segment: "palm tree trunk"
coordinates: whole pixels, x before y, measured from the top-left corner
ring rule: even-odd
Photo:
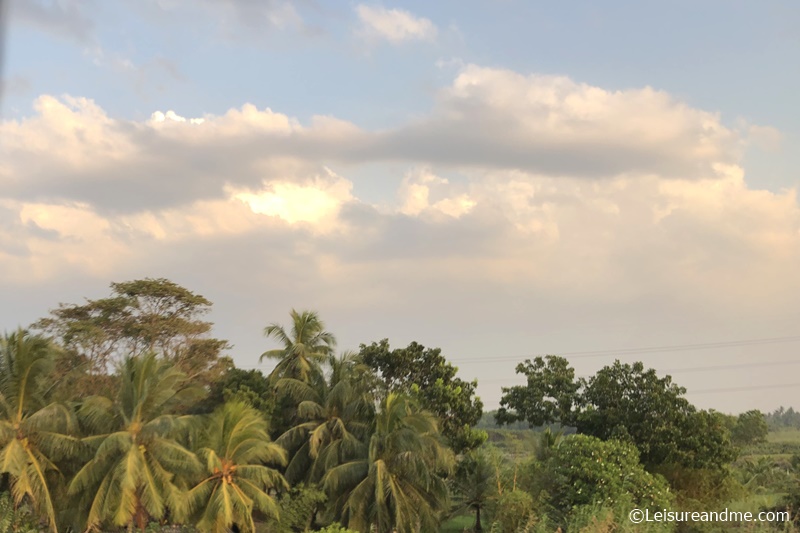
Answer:
[[[481,521],[481,507],[479,506],[477,507],[476,508],[476,517],[475,521],[474,530],[476,533],[480,533],[483,531]]]
[[[138,529],[143,533],[145,533],[147,526],[148,520],[148,514],[146,510],[143,506],[140,501],[137,501],[136,511],[134,516],[134,520]]]

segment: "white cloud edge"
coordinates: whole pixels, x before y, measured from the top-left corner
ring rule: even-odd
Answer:
[[[368,40],[383,40],[395,45],[412,41],[420,41],[435,42],[438,34],[438,28],[430,19],[416,16],[409,11],[395,8],[390,10],[382,6],[359,4],[354,8],[360,23],[358,34]]]

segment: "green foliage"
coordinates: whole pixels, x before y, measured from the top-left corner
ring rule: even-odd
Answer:
[[[752,492],[761,492],[761,490],[774,487],[779,490],[784,486],[790,476],[787,468],[777,462],[774,458],[767,456],[742,461],[738,466],[739,480],[743,486]]]
[[[51,312],[51,316],[36,322],[35,327],[53,336],[68,352],[72,352],[81,362],[80,367],[71,369],[62,378],[68,375],[72,381],[76,380],[91,394],[101,393],[103,389],[89,388],[98,386],[97,376],[105,376],[113,364],[121,362],[125,357],[154,352],[176,364],[180,369],[199,383],[205,385],[232,363],[229,358],[220,358],[221,352],[229,347],[227,341],[212,338],[208,335],[213,324],[200,319],[211,309],[211,301],[168,280],[147,278],[139,280],[111,284],[112,293],[109,297],[96,300],[88,300],[82,305],[62,304]]]
[[[299,380],[287,378],[280,379],[276,385],[280,393],[291,399],[296,407],[295,424],[278,438],[278,443],[291,452],[292,458],[286,470],[287,479],[292,483],[302,482],[318,483],[326,472],[338,465],[363,457],[367,450],[366,445],[375,413],[375,397],[371,388],[370,370],[350,355],[339,359],[331,358],[330,382],[321,381],[311,384]]]
[[[506,388],[496,420],[521,430],[489,429],[493,445],[480,446],[486,437],[477,424],[490,425],[475,392],[476,382],[464,382],[439,351],[414,344],[393,351],[386,340],[361,347],[361,353],[334,358],[335,340],[313,311],[293,312],[290,331],[273,323],[264,332],[281,346],[261,356],[279,360],[269,378],[255,370],[237,370],[218,354],[228,344],[210,337],[211,324],[201,320],[211,302],[165,279],[112,284],[112,296],[77,306],[63,305],[38,324],[58,341],[21,331],[0,338],[0,532],[44,530],[60,531],[120,530],[224,532],[233,531],[289,533],[316,530],[328,533],[437,531],[448,515],[447,531],[470,529],[520,533],[551,533],[559,528],[586,533],[671,530],[669,526],[631,525],[626,518],[630,507],[698,511],[730,505],[777,509],[800,508],[800,432],[790,429],[798,413],[782,409],[766,416],[753,410],[735,417],[695,409],[684,397],[685,390],[641,364],[611,364],[589,379],[578,379],[565,359],[551,356],[523,363],[516,368],[528,378],[525,386]],[[743,458],[732,464],[738,448]],[[783,428],[767,435],[767,427]]]
[[[583,435],[574,435],[563,440],[555,449],[545,466],[543,486],[549,495],[551,507],[563,521],[574,508],[587,505],[600,506],[612,506],[624,500],[642,508],[660,509],[668,507],[673,500],[666,482],[661,476],[650,474],[640,465],[638,451],[633,445],[616,440],[603,441],[594,437]]]
[[[628,500],[622,500],[613,506],[603,505],[587,505],[575,508],[569,515],[564,530],[569,532],[590,533],[668,533],[674,530],[675,525],[671,523],[663,523],[657,522],[636,524],[630,521],[629,514],[634,507]],[[548,528],[547,533],[553,532],[556,528]]]
[[[409,533],[419,531],[435,531],[439,524],[441,515],[449,506],[448,490],[442,475],[448,473],[453,463],[452,452],[443,445],[438,429],[436,418],[430,413],[420,409],[415,400],[407,396],[390,393],[384,400],[377,416],[366,456],[335,467],[327,472],[322,483],[333,505],[334,518],[352,529],[365,531],[374,526],[380,531],[388,531],[392,526],[400,533]]]
[[[766,415],[765,418],[771,430],[787,429],[788,428],[800,429],[800,412],[795,411],[791,406],[787,410],[782,406],[773,412]]]
[[[197,453],[205,466],[202,480],[187,493],[184,506],[176,507],[176,516],[187,518],[193,517],[200,533],[227,533],[235,524],[242,533],[251,533],[255,532],[254,512],[259,512],[268,517],[279,517],[278,507],[270,492],[276,489],[287,489],[288,485],[281,474],[265,464],[283,465],[286,461],[285,450],[270,442],[267,423],[258,411],[243,403],[226,403],[210,416],[200,441],[200,447]]]
[[[428,349],[413,341],[407,348],[390,350],[389,341],[385,339],[380,342],[369,345],[361,345],[359,354],[362,360],[381,377],[386,391],[397,392],[414,395],[418,397],[423,407],[435,414],[442,420],[442,434],[447,438],[451,448],[457,453],[476,448],[486,440],[487,436],[484,431],[474,429],[482,415],[483,404],[475,394],[478,381],[466,382],[456,376],[458,369],[447,362],[439,349]]]
[[[766,442],[750,445],[745,447],[741,450],[742,455],[779,455],[790,456],[794,454],[800,454],[800,430],[784,428],[772,431],[767,435]]]
[[[493,507],[493,519],[492,532],[496,531],[499,533],[515,533],[521,529],[529,520],[533,512],[533,499],[530,494],[522,490],[514,490],[512,491],[507,491],[500,495]]]
[[[703,412],[698,413],[684,397],[685,389],[674,384],[669,376],[660,379],[652,368],[646,371],[641,363],[622,364],[618,361],[611,366],[604,367],[586,383],[580,402],[583,408],[575,417],[575,425],[579,432],[605,439],[614,438],[633,442],[639,450],[642,462],[647,466],[674,463],[695,467],[726,465],[736,457],[722,418]]]
[[[547,356],[546,358],[536,357],[533,361],[527,360],[516,367],[516,374],[526,374],[528,385],[503,388],[503,396],[501,400],[501,408],[497,411],[496,418],[498,424],[507,424],[526,420],[530,426],[542,426],[556,422],[570,423],[573,412],[573,406],[578,399],[577,395],[580,385],[575,379],[575,371],[563,357]]]
[[[734,444],[740,447],[749,446],[766,442],[769,429],[766,419],[761,411],[755,410],[751,410],[739,415],[735,423],[731,429],[731,438]]]
[[[340,523],[335,523],[322,528],[323,529],[316,530],[320,533],[359,533],[357,531],[343,527]]]
[[[315,488],[298,485],[283,494],[279,500],[280,520],[271,522],[272,528],[278,533],[290,533],[307,531],[314,526],[315,518],[327,500],[325,493]]]
[[[325,326],[316,313],[311,311],[298,312],[293,309],[290,314],[292,321],[292,327],[289,333],[281,326],[277,324],[272,324],[266,327],[264,331],[266,336],[279,342],[283,347],[264,352],[260,357],[260,361],[266,359],[277,359],[278,363],[270,375],[270,379],[273,383],[282,378],[294,379],[308,383],[319,378],[321,365],[326,362],[336,346],[336,341],[334,335],[324,330]]]
[[[29,508],[25,505],[15,508],[14,501],[10,494],[5,492],[0,494],[0,533],[37,533],[40,529],[39,525],[32,515]]]
[[[684,398],[685,389],[673,383],[670,376],[659,378],[653,369],[645,370],[642,363],[623,364],[618,361],[602,369],[589,379],[574,380],[574,371],[563,357],[549,356],[519,365],[516,372],[526,374],[528,385],[505,388],[497,418],[498,422],[513,422],[526,419],[532,426],[554,423],[576,427],[578,432],[604,439],[616,439],[634,443],[639,450],[642,461],[649,469],[659,465],[676,463],[691,468],[722,468],[736,458],[736,453],[723,417],[717,413],[698,411]]]
[[[466,455],[458,464],[455,475],[451,482],[456,504],[456,512],[475,511],[475,518],[474,531],[478,532],[482,531],[481,511],[489,504],[490,499],[496,495],[496,471],[488,452],[481,447]]]
[[[54,363],[54,349],[48,340],[21,329],[13,333],[4,335],[0,341],[0,474],[10,475],[10,488],[15,504],[20,506],[27,499],[40,516],[47,517],[50,529],[57,530],[56,513],[52,491],[50,474],[58,473],[57,461],[78,453],[79,442],[75,435],[78,429],[72,412],[65,405],[47,403],[44,379],[49,375]]]
[[[120,387],[116,398],[90,397],[83,402],[78,413],[83,424],[92,434],[86,441],[92,448],[94,455],[70,482],[70,493],[88,498],[87,528],[95,528],[104,524],[122,526],[134,524],[143,529],[150,518],[162,519],[169,508],[176,508],[179,503],[178,489],[201,468],[196,456],[182,446],[178,439],[183,421],[172,414],[177,406],[189,403],[198,397],[198,389],[187,384],[187,377],[173,365],[150,354],[125,360],[121,368]]]
[[[206,414],[212,412],[217,408],[227,402],[243,402],[257,410],[267,417],[271,417],[274,413],[276,406],[274,388],[260,370],[244,370],[236,368],[230,368],[211,384],[208,396],[194,408],[193,412]]]

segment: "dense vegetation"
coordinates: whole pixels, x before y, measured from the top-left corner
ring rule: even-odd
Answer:
[[[337,353],[336,338],[313,311],[291,311],[289,327],[273,322],[264,334],[278,344],[261,356],[276,362],[270,374],[236,368],[224,353],[229,343],[212,337],[212,325],[202,319],[212,304],[204,298],[163,278],[112,284],[111,296],[79,305],[62,305],[28,328],[6,333],[0,340],[0,531],[120,531],[287,532],[304,531],[348,532],[523,531],[725,531],[730,529],[796,531],[796,524],[630,524],[626,513],[634,507],[657,510],[796,510],[800,501],[800,439],[795,411],[782,409],[766,416],[755,410],[735,416],[695,409],[684,397],[686,390],[638,364],[611,364],[589,379],[577,379],[567,359],[552,356],[521,362],[516,371],[527,376],[527,385],[503,389],[501,408],[487,417],[475,392],[478,383],[463,381],[439,350],[418,345],[392,349],[387,340],[362,345],[357,353]]]

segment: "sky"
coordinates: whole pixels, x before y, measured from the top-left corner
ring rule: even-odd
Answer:
[[[800,299],[800,105],[800,4],[793,1],[677,0],[673,2],[482,0],[359,2],[305,0],[9,0],[7,17],[0,132],[0,331],[28,325],[59,304],[106,296],[111,282],[149,277],[170,279],[212,300],[216,335],[233,343],[230,353],[239,367],[271,370],[258,356],[275,345],[261,334],[268,323],[288,324],[290,309],[316,309],[343,351],[386,338],[397,348],[414,341],[440,349],[464,379],[475,380],[487,409],[498,407],[502,387],[523,383],[515,364],[536,355],[564,354],[583,377],[616,360],[637,361],[673,377],[697,406],[732,413],[800,405]]]

